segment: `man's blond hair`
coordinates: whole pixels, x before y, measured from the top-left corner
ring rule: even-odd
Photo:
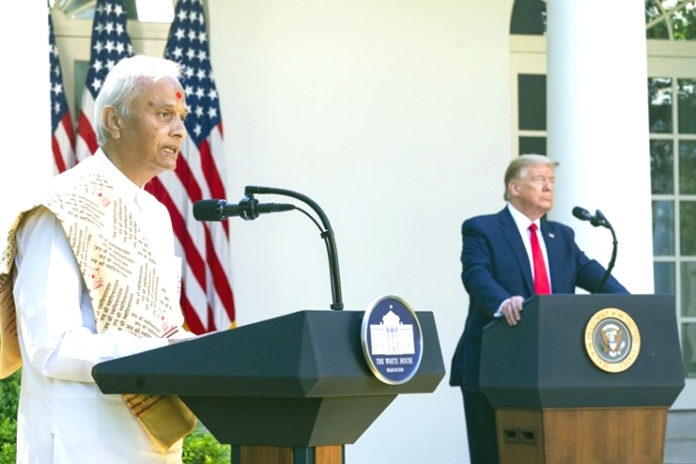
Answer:
[[[509,202],[510,198],[508,187],[511,180],[520,178],[523,170],[528,167],[539,165],[548,165],[553,169],[560,164],[544,155],[534,154],[523,154],[511,161],[506,170],[504,178],[504,199]]]

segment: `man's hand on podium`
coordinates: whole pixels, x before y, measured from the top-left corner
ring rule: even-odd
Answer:
[[[524,298],[521,296],[512,296],[501,305],[501,312],[504,316],[508,324],[512,326],[516,325],[520,321],[521,317],[521,312],[523,308]]]

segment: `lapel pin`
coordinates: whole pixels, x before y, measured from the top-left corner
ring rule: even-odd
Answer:
[[[554,237],[555,239],[555,234],[551,233],[549,233],[548,236],[553,239]]]

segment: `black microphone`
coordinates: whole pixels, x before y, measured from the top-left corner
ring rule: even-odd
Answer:
[[[260,204],[257,199],[245,197],[238,204],[230,203],[223,199],[214,199],[198,201],[194,203],[193,208],[194,218],[199,221],[220,221],[230,217],[240,217],[245,220],[251,220],[255,219],[261,214],[293,210],[295,206],[291,204],[278,204],[274,203]]]
[[[592,225],[597,226],[601,226],[612,229],[611,228],[611,224],[610,226],[609,222],[603,214],[598,208],[595,213],[595,217],[590,221]]]
[[[593,217],[589,211],[581,207],[577,206],[573,208],[572,212],[573,216],[574,216],[579,219],[585,221],[590,221],[594,218]]]
[[[611,226],[606,218],[600,210],[596,210],[595,216],[593,215],[587,210],[581,207],[577,206],[572,209],[572,215],[581,220],[585,221],[589,221],[594,227],[602,226],[607,228],[611,228]]]
[[[608,266],[603,276],[598,285],[595,293],[601,293],[608,278],[615,264],[617,253],[617,247],[618,243],[616,237],[615,231],[607,219],[601,211],[598,208],[594,216],[582,207],[577,206],[572,209],[573,216],[584,221],[589,221],[594,227],[601,226],[608,228],[612,234],[613,244],[612,255]]]

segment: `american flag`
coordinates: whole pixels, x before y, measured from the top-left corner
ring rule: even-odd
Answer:
[[[162,174],[150,182],[147,187],[168,209],[171,215],[179,254],[185,257],[185,268],[183,273],[181,303],[189,330],[199,333],[228,328],[235,324],[235,311],[230,279],[229,231],[227,223],[206,223],[195,221],[192,212],[192,202],[209,198],[227,198],[223,184],[224,166],[222,139],[222,124],[218,97],[212,74],[202,0],[178,0],[165,51],[165,58],[181,63],[183,75],[180,81],[185,91],[189,113],[185,121],[188,136],[182,147],[176,170]]]
[[[93,124],[94,103],[107,74],[121,59],[133,55],[133,50],[130,38],[127,32],[126,11],[121,0],[98,0],[96,5],[92,28],[90,66],[82,96],[81,108],[78,123],[76,152],[77,160],[80,161],[93,154],[98,148],[97,139]]]
[[[51,98],[52,149],[54,160],[54,169],[57,174],[75,165],[75,142],[72,123],[63,87],[63,82],[58,50],[55,42],[51,14],[49,9],[48,17],[49,25],[49,47]]]

